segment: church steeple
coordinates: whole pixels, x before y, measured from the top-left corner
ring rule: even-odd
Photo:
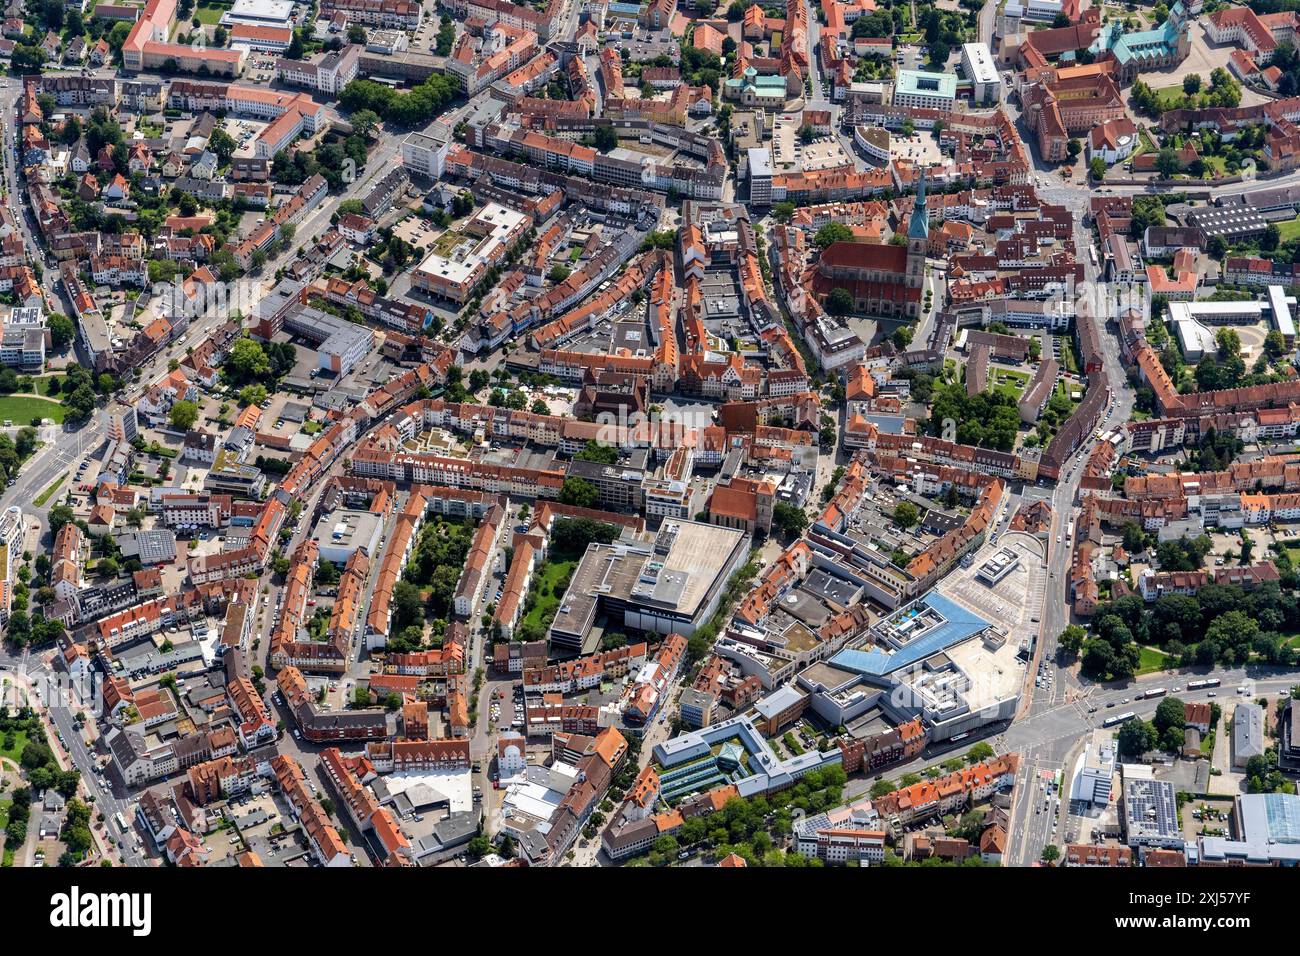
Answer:
[[[919,290],[924,285],[929,241],[929,217],[925,199],[926,189],[926,176],[923,170],[919,183],[913,210],[910,219],[907,236],[907,251],[905,283],[908,288]],[[919,316],[919,301],[910,305],[908,315],[913,318]]]
[[[909,225],[908,238],[913,239],[928,240],[929,226],[928,211],[925,198],[926,190],[926,173],[923,169],[921,176]]]

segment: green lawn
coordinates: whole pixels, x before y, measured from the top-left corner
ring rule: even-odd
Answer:
[[[1222,177],[1227,175],[1226,165],[1226,161],[1224,157],[1215,155],[1207,155],[1201,157],[1206,169],[1206,173],[1208,178]]]
[[[1137,675],[1159,672],[1164,670],[1172,663],[1172,658],[1155,649],[1142,646]]]
[[[1066,336],[1055,336],[1060,346],[1061,364],[1064,371],[1074,374],[1079,374],[1079,362],[1073,338]]]
[[[13,749],[5,749],[4,744],[9,733],[0,734],[0,757],[8,758],[16,763],[20,762],[21,754],[28,740],[26,732],[21,730],[11,731],[15,740],[15,745]]]
[[[63,423],[65,409],[60,403],[31,395],[12,395],[0,396],[0,420],[10,420],[16,425],[28,425],[36,417],[49,418],[58,423]]]
[[[61,476],[41,493],[38,497],[34,499],[34,504],[38,506],[43,506],[52,496],[56,492],[66,479],[67,474]]]
[[[231,8],[229,4],[223,4],[204,2],[197,7],[193,14],[203,25],[217,25],[222,15]]]
[[[35,393],[42,396],[50,396],[50,384],[57,380],[61,386],[63,376],[56,374],[48,374],[34,377]]]
[[[1030,377],[1027,373],[1023,373],[996,368],[990,371],[990,381],[996,393],[1006,394],[1016,401],[1020,398],[1028,382]]]
[[[1149,152],[1154,152],[1158,148],[1145,129],[1139,128],[1139,143],[1133,154],[1133,157]]]
[[[1281,242],[1285,242],[1289,240],[1300,238],[1300,216],[1295,219],[1277,223]]]
[[[456,230],[448,229],[431,244],[431,250],[444,258],[448,257],[460,242],[465,239],[465,233]]]
[[[1285,549],[1288,553],[1293,563],[1300,562],[1300,543],[1295,543],[1293,542],[1285,544]]]
[[[558,605],[563,596],[563,591],[555,593],[558,585],[569,577],[576,566],[576,561],[562,561],[548,560],[543,565],[536,579],[532,582],[531,593],[535,598],[531,610],[525,615],[522,624],[531,624],[540,628],[545,620]]]
[[[1160,107],[1163,111],[1175,108],[1185,95],[1181,84],[1154,89]]]
[[[1008,396],[1012,401],[1017,402],[1020,400],[1023,390],[1011,384],[1001,384],[995,386],[993,390],[995,394],[1004,395]]]

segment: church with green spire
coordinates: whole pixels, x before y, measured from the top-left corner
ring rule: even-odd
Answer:
[[[929,237],[929,217],[926,202],[926,180],[923,172],[907,226],[906,245],[843,241],[832,242],[821,254],[812,277],[811,289],[822,303],[834,289],[843,289],[852,297],[854,314],[899,319],[919,319],[926,272],[926,262]]]
[[[907,245],[906,284],[909,288],[920,290],[924,283],[929,232],[929,218],[926,200],[926,176],[923,169],[908,226]]]

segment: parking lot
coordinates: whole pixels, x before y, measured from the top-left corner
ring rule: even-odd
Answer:
[[[244,79],[269,84],[276,79],[276,72],[275,68],[276,56],[264,53],[254,53],[248,58]]]
[[[891,136],[890,150],[892,159],[897,160],[904,159],[914,164],[929,166],[944,164],[947,160],[939,148],[936,138],[930,132],[914,133],[911,137],[904,137],[896,133]]]
[[[254,141],[266,124],[253,120],[227,117],[225,121],[225,130],[236,142],[235,156],[250,157],[254,155]]]
[[[957,567],[939,587],[943,593],[976,613],[1008,635],[1008,642],[1014,644],[1030,638],[1038,629],[1045,593],[1043,543],[1028,535],[1018,532],[1010,532],[987,544],[976,553],[969,567]],[[1017,554],[1018,564],[994,585],[989,585],[977,577],[980,565],[1005,548]]]

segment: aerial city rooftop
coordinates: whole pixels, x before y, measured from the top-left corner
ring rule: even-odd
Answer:
[[[733,0],[427,0],[154,0],[91,4],[14,1],[3,13],[4,164],[0,216],[0,670],[0,806],[6,867],[1162,867],[1293,866],[1300,862],[1300,445],[1300,303],[1300,14],[1260,2],[1105,5],[1087,0]]]

